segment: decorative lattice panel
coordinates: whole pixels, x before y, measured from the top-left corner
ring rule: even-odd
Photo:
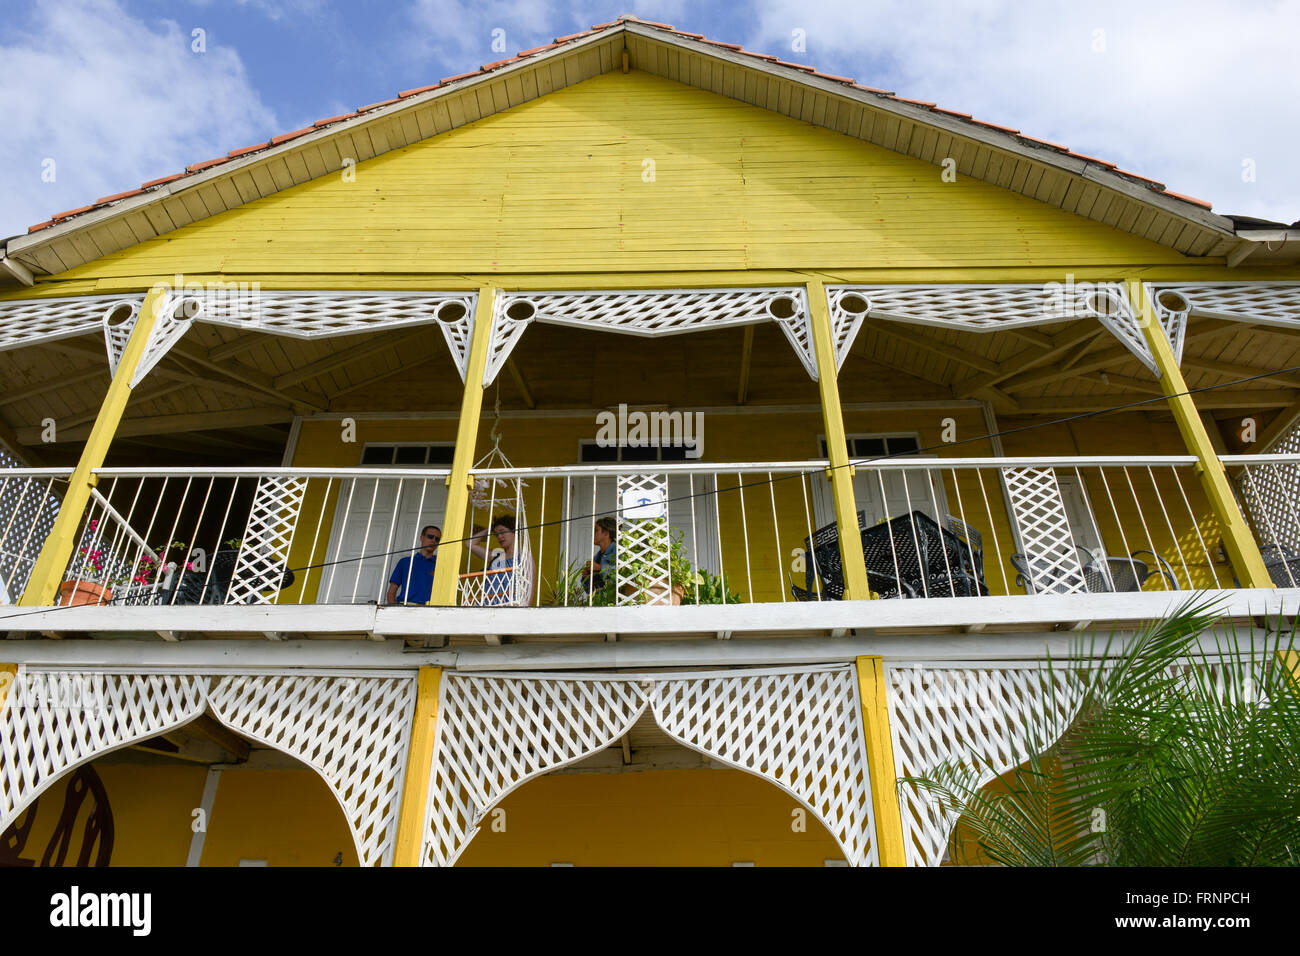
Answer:
[[[237,733],[286,753],[311,766],[324,779],[339,802],[348,821],[362,866],[391,865],[415,695],[415,679],[402,677],[230,676],[216,680],[209,699],[215,716]]]
[[[668,335],[777,320],[809,372],[816,379],[816,362],[807,328],[809,314],[803,287],[780,288],[508,293],[499,296],[494,304],[494,325],[484,384],[491,384],[527,325],[533,321],[649,336]]]
[[[1188,314],[1290,328],[1300,328],[1300,283],[1225,283],[1207,284],[1185,283],[1155,283],[1145,287],[1163,322],[1178,314]],[[1167,290],[1175,295],[1166,296],[1160,294]]]
[[[670,529],[667,514],[667,480],[665,475],[635,475],[619,474],[617,482],[618,497],[620,504],[618,519],[618,546],[616,554],[617,605],[637,604],[672,605],[670,556],[671,550]]]
[[[1053,468],[1002,468],[1002,473],[1023,551],[1028,580],[1025,585],[1031,593],[1080,593],[1088,590]]]
[[[646,692],[633,680],[621,679],[469,676],[450,673],[442,678],[423,855],[426,865],[450,866],[456,861],[491,808],[513,789],[540,775],[575,762],[614,743],[630,729],[647,706]]]
[[[866,317],[975,332],[985,332],[1042,325],[1083,318],[1097,319],[1152,371],[1156,367],[1121,283],[1048,283],[1037,285],[860,285],[827,287],[833,326],[839,334],[856,335],[860,321]],[[1113,310],[1105,311],[1097,309],[1099,295],[1102,303],[1113,303]],[[855,311],[848,306],[859,306],[865,301],[866,311]]]
[[[200,293],[185,291],[186,300],[197,299],[196,321],[299,338],[323,338],[430,324],[442,320],[454,325],[473,313],[477,293],[397,292],[340,292],[233,290],[208,289]]]
[[[139,316],[140,310],[138,306],[132,305],[129,314],[125,314],[125,310],[114,308],[105,314],[102,321],[104,339],[110,373],[115,375],[119,364]]]
[[[58,514],[62,493],[66,486],[66,477],[36,476],[16,472],[24,466],[4,445],[0,443],[0,605],[16,602],[25,588],[33,566]]]
[[[185,675],[136,675],[93,673],[76,674],[21,668],[0,709],[0,832],[4,831],[31,801],[62,774],[109,751],[163,734],[193,719],[204,710],[207,678]]]
[[[851,866],[876,864],[870,789],[855,672],[851,664],[830,667],[789,673],[745,673],[723,676],[685,677],[656,682],[652,699],[653,716],[664,731],[687,746],[774,783],[810,809],[838,842]]]
[[[144,351],[130,384],[133,389],[161,360],[178,340],[183,337],[192,325],[191,314],[198,312],[198,304],[195,300],[186,299],[174,293],[166,296],[159,302],[157,317]]]
[[[1237,482],[1238,491],[1257,533],[1257,540],[1263,545],[1276,545],[1300,553],[1300,418],[1265,451],[1265,453],[1293,456],[1295,460],[1245,465]],[[1286,571],[1279,566],[1278,576],[1290,587],[1300,583],[1300,561],[1293,568],[1291,560],[1286,560]]]
[[[305,477],[261,477],[259,481],[226,599],[226,604],[261,603],[275,603],[288,557],[299,512],[308,482]]]
[[[1028,759],[1029,720],[1046,727],[1053,742],[1065,731],[1077,705],[1077,695],[1071,693],[1072,681],[1066,673],[1054,673],[1049,684],[1046,672],[1035,665],[1011,664],[972,668],[925,665],[886,664],[895,768],[898,777],[924,777],[949,761],[965,762],[984,772],[980,781],[984,784]],[[908,864],[936,866],[944,856],[957,816],[945,812],[931,795],[907,784],[899,788]]]
[[[143,301],[143,295],[107,295],[65,298],[50,298],[19,300],[0,302],[0,351],[91,333],[100,329],[104,317],[118,305],[124,305],[137,312]]]

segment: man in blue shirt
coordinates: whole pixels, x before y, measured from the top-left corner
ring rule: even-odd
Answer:
[[[391,574],[385,603],[427,604],[431,597],[433,572],[436,565],[436,552],[442,531],[436,526],[430,525],[422,528],[420,541],[421,547],[415,554],[401,558]]]

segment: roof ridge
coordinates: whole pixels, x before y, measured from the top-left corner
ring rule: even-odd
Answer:
[[[854,79],[821,72],[812,66],[785,61],[774,55],[745,50],[741,45],[708,39],[701,34],[680,30],[672,25],[643,19],[633,14],[622,14],[614,20],[594,25],[590,29],[556,38],[550,43],[519,52],[514,56],[483,65],[477,70],[443,78],[437,83],[400,91],[394,98],[360,107],[352,112],[317,120],[310,126],[274,136],[265,142],[230,150],[226,155],[188,165],[184,171],[143,183],[139,187],[100,198],[93,203],[54,214],[50,219],[28,227],[28,234],[48,228],[93,210],[103,208],[242,157],[274,148],[315,131],[358,118],[370,112],[437,89],[485,75],[509,65],[603,31],[621,29],[629,22],[732,51],[770,64],[795,70],[885,99],[954,118],[970,125],[1002,132],[1036,148],[1044,148],[1089,163],[1175,199],[1210,210],[1213,203],[1168,190],[1163,183],[1138,174],[1119,169],[1116,164],[1074,151],[1065,146],[1031,136],[1015,129],[976,119],[968,114],[940,107],[932,102],[902,97],[893,92],[857,83]]]

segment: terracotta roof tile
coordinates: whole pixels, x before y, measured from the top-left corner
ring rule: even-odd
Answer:
[[[186,173],[195,173],[214,166],[228,162],[229,156],[223,156],[198,163],[192,164],[186,167]]]
[[[1019,134],[1020,130],[999,125],[976,119],[972,119],[971,122],[978,125],[1014,134]]]
[[[646,25],[670,30],[676,32],[676,29],[673,25],[654,21],[645,20],[638,17],[629,16],[627,18]]]
[[[746,50],[741,52],[743,52],[752,57],[770,61],[777,61],[780,59],[776,55],[759,53]]]
[[[555,48],[561,44],[551,43],[520,52],[516,55],[521,58],[533,55],[540,52]]]
[[[384,101],[378,102],[364,106],[358,108],[356,112],[361,113],[369,111],[399,102],[401,98],[394,98]],[[441,82],[448,82],[446,79]],[[466,74],[467,76],[476,74]]]
[[[673,31],[678,35],[684,37],[699,40],[704,40],[706,35],[680,30]],[[741,51],[745,53],[750,51]]]
[[[923,107],[930,109],[934,108],[936,104],[932,102],[918,100],[895,96],[894,98],[900,102]]]
[[[833,81],[849,84],[853,84],[854,80],[851,78],[828,74],[813,70],[812,75]]]
[[[95,205],[104,205],[145,192],[143,188],[136,188],[131,190],[97,199]]]
[[[53,214],[51,218],[55,220],[65,219],[90,210],[95,208],[95,204],[91,204],[70,210]]]
[[[273,137],[270,141],[273,146],[299,137],[315,131],[313,127],[307,127]]]
[[[54,225],[54,220],[53,219],[34,225],[28,227],[28,232],[29,234],[49,227]]]
[[[712,45],[721,47],[737,51],[742,51],[743,49],[742,45],[738,44],[734,44],[703,38],[702,42]]]
[[[479,71],[472,71],[466,73],[444,78],[440,82],[443,84],[448,84],[479,75]]]
[[[1117,165],[1106,160],[1071,151],[1071,155],[1077,158],[1100,165],[1113,170],[1118,168]]]
[[[353,117],[357,114],[354,112],[322,119],[314,122],[313,126],[318,128]]]
[[[436,88],[441,84],[432,84],[421,87],[399,92],[398,98],[404,98],[428,91]]]
[[[854,88],[873,93],[891,97],[895,95],[893,91],[889,91],[877,88],[866,86],[855,82],[852,84]]]
[[[261,143],[233,150],[228,153],[228,158],[235,158],[267,148],[271,144],[269,142],[265,143]]]
[[[1117,174],[1148,183],[1157,188],[1162,190],[1166,187],[1163,183],[1135,173],[1119,169],[1117,166],[1113,170]]]
[[[1212,203],[1208,201],[1185,195],[1166,189],[1165,194],[1180,200],[1200,206],[1208,209],[1212,209]]]
[[[1023,140],[1035,144],[1047,146],[1054,149],[1069,153],[1069,148],[1066,146],[1037,138],[1022,133],[1019,137]]]
[[[555,38],[553,42],[556,44],[562,44],[581,37],[589,35],[592,31],[583,31],[561,37]]]
[[[493,70],[512,62],[517,58],[511,57],[480,66],[480,70],[484,72]]]
[[[177,180],[183,177],[186,173],[179,173],[146,182],[141,185],[141,189],[148,189]]]
[[[811,73],[816,71],[814,67],[777,59],[775,62],[779,65]]]
[[[969,114],[942,108],[935,106],[933,109],[934,112],[941,113],[963,119],[969,120],[973,117]]]

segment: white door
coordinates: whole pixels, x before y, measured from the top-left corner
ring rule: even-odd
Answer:
[[[392,570],[401,557],[417,548],[420,529],[429,524],[442,525],[446,502],[446,487],[442,478],[427,479],[361,478],[345,481],[340,491],[328,559],[333,564],[325,570],[324,603],[337,604],[367,603],[383,600]]]
[[[713,476],[670,475],[668,481],[669,523],[673,533],[680,532],[687,555],[693,567],[706,569],[715,574],[719,571],[719,541]],[[565,528],[565,560],[571,565],[576,561],[588,561],[594,558],[593,532],[595,520],[605,515],[617,517],[617,478],[611,475],[599,477],[593,498],[593,478],[574,478],[570,482]]]
[[[1095,519],[1084,487],[1077,475],[1066,475],[1058,471],[1056,477],[1074,544],[1085,548],[1095,557],[1103,556],[1104,550]]]

